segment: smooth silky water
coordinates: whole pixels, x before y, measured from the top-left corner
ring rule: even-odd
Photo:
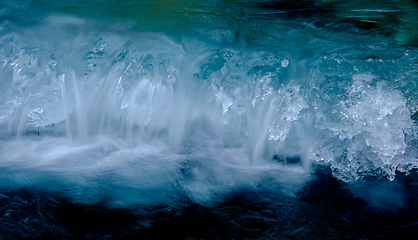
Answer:
[[[89,1],[8,0],[0,2],[0,239],[325,239],[415,239],[418,231],[418,147],[417,143],[418,89],[418,36],[418,3],[414,1],[374,3],[370,1],[265,1],[221,0],[211,1],[177,0],[140,1],[93,0]]]

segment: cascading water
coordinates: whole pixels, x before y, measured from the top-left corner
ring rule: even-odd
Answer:
[[[323,190],[306,190],[306,186],[316,186],[316,169],[331,169],[333,177],[328,178],[348,185],[355,197],[339,190],[353,204],[359,204],[357,196],[374,206],[405,205],[406,197],[393,193],[408,191],[401,187],[397,188],[397,175],[413,175],[418,167],[416,111],[417,107],[417,49],[378,35],[365,35],[314,26],[310,18],[289,21],[289,11],[283,11],[285,18],[276,16],[277,10],[266,10],[266,5],[256,9],[244,1],[216,1],[212,4],[181,1],[176,2],[140,3],[89,2],[85,1],[54,3],[46,1],[22,1],[18,4],[8,1],[0,5],[0,188],[3,192],[0,199],[8,199],[20,189],[31,188],[56,194],[73,204],[100,205],[110,208],[139,209],[166,206],[169,212],[194,204],[207,207],[220,206],[238,192],[254,192],[267,207],[274,202],[286,201],[281,206],[302,206],[293,199],[311,199]],[[4,212],[1,219],[11,224],[2,232],[7,237],[32,237],[37,228],[21,233]],[[374,199],[371,192],[395,196],[388,200]],[[384,190],[379,191],[367,185],[375,178]],[[217,238],[209,233],[204,236],[178,234],[176,238],[188,237]],[[319,11],[322,5],[315,5],[316,18],[330,19]],[[293,236],[300,230],[295,230],[289,235],[272,234],[269,238]],[[141,232],[145,238],[158,238]],[[3,200],[3,206],[9,206],[10,201]],[[139,229],[145,228],[148,223],[141,223]],[[113,238],[123,238],[113,232]],[[134,216],[141,216],[137,209]],[[227,234],[227,238],[238,238]]]

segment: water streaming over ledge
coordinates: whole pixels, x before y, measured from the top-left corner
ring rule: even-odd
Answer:
[[[295,196],[309,202],[316,193],[305,186],[316,186],[321,193],[321,175],[315,174],[316,169],[329,168],[334,178],[327,175],[327,185],[333,178],[353,185],[350,194],[333,185],[356,206],[360,206],[357,196],[374,206],[407,206],[404,193],[412,191],[410,187],[399,186],[399,175],[415,174],[418,163],[416,135],[418,52],[406,39],[414,39],[414,30],[401,41],[399,37],[405,30],[414,28],[414,17],[405,17],[411,24],[400,25],[403,30],[388,36],[370,33],[350,21],[342,21],[338,6],[325,1],[307,1],[302,6],[290,1],[250,3],[243,1],[218,1],[203,3],[191,1],[124,2],[104,1],[65,1],[61,3],[28,0],[17,3],[10,1],[0,4],[0,187],[4,191],[2,198],[7,199],[27,187],[49,191],[69,199],[70,204],[104,204],[109,207],[132,208],[137,205],[154,207],[162,205],[173,208],[183,201],[201,206],[215,206],[230,201],[238,191],[258,193],[251,201],[294,201]],[[371,187],[374,182],[382,188]]]

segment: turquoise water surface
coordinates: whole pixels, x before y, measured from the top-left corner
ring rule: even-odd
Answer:
[[[417,230],[417,189],[418,147],[417,143],[418,81],[418,3],[414,1],[277,1],[218,0],[212,1],[174,0],[145,1],[81,0],[72,1],[22,0],[0,2],[0,236],[5,239],[343,239],[410,239]]]

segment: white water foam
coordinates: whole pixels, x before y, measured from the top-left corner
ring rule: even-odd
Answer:
[[[293,194],[310,176],[312,163],[329,164],[338,178],[348,181],[359,179],[366,175],[384,175],[393,180],[396,170],[407,171],[418,167],[415,139],[416,127],[403,92],[386,80],[392,73],[376,74],[366,70],[380,61],[338,59],[340,55],[330,54],[326,56],[307,60],[302,54],[277,49],[224,44],[187,39],[173,40],[162,34],[150,33],[124,33],[113,31],[93,31],[89,21],[63,18],[56,22],[53,17],[29,28],[13,28],[13,23],[3,23],[1,43],[0,115],[2,184],[13,186],[40,186],[68,191],[80,201],[88,201],[104,195],[118,204],[171,201],[174,193],[180,192],[199,202],[209,202],[224,193],[241,188],[257,187],[267,178],[272,178],[287,194]],[[348,68],[358,69],[349,74]]]

